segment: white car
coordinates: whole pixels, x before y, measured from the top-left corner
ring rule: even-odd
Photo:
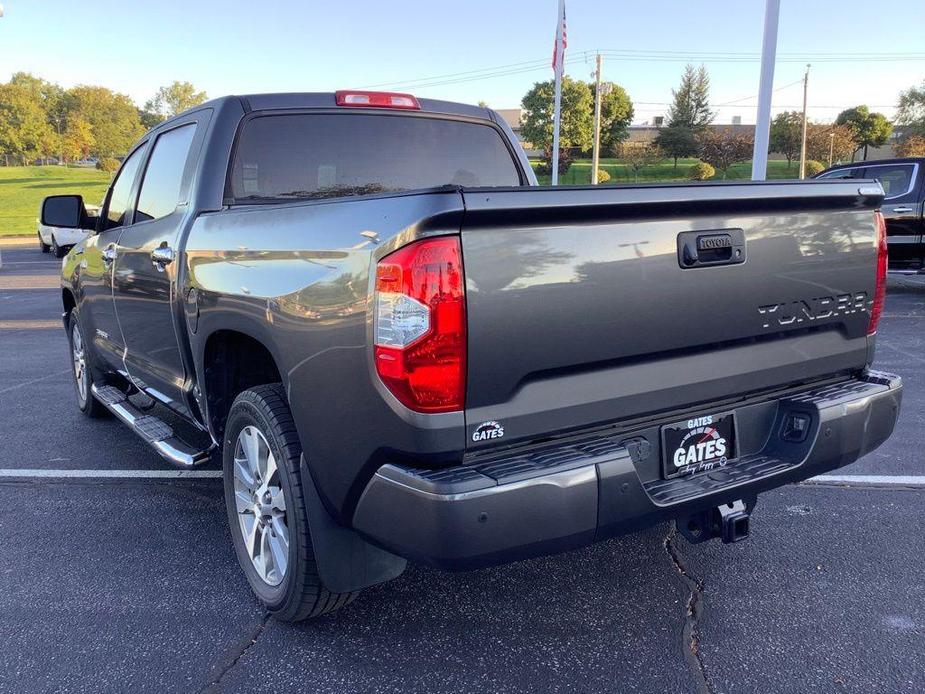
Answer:
[[[45,225],[38,221],[38,234],[40,249],[43,254],[53,251],[56,258],[63,258],[71,247],[85,238],[90,234],[89,230],[76,228],[62,228]],[[98,215],[99,207],[87,204],[86,208],[88,215]]]

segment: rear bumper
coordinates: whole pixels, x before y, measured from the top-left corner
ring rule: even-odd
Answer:
[[[870,371],[861,377],[789,396],[736,408],[740,457],[723,468],[683,478],[662,479],[659,422],[629,433],[598,433],[594,438],[570,439],[450,468],[427,470],[388,464],[377,470],[359,500],[353,524],[356,529],[396,554],[443,568],[462,569],[501,563],[576,547],[746,497],[852,463],[884,442],[892,433],[901,403],[902,382],[898,376]],[[783,440],[781,433],[791,413],[810,417],[807,438],[798,442]]]

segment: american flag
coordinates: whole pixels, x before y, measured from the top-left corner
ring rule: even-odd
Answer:
[[[556,34],[552,59],[552,69],[556,72],[561,72],[564,67],[564,56],[567,45],[566,18],[564,0],[560,0],[559,7],[559,15],[557,23]],[[559,59],[558,51],[561,35],[562,55],[562,60]]]

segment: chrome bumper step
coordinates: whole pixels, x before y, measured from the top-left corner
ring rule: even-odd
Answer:
[[[173,465],[183,468],[195,467],[209,461],[215,448],[214,444],[205,449],[191,445],[176,435],[172,427],[158,417],[137,408],[123,391],[113,386],[98,387],[94,384],[91,390],[94,397],[119,419],[127,425],[162,457]]]

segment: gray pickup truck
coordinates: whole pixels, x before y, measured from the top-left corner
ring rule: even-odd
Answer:
[[[539,186],[517,141],[502,119],[488,109],[388,93],[350,92],[223,97],[181,114],[150,131],[125,158],[97,217],[89,217],[79,196],[52,196],[43,205],[44,224],[93,229],[63,260],[62,296],[79,408],[90,417],[113,412],[172,464],[188,468],[221,456],[229,523],[238,559],[260,601],[279,619],[296,620],[338,609],[366,587],[398,576],[409,559],[448,569],[465,569],[565,550],[671,519],[690,541],[744,539],[758,493],[849,464],[881,444],[892,432],[902,397],[900,378],[871,370],[877,325],[883,306],[887,257],[879,183],[865,180],[557,188]]]

